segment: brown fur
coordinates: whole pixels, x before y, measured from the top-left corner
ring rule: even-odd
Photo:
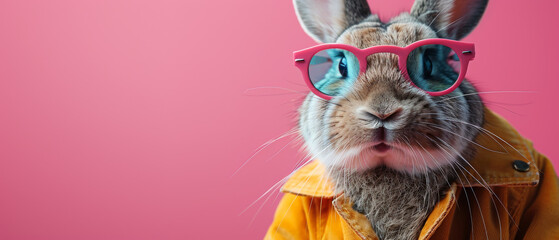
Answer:
[[[444,197],[455,174],[449,168],[443,168],[426,175],[411,176],[407,174],[382,167],[359,172],[355,172],[344,169],[336,169],[332,175],[336,183],[336,189],[343,192],[350,197],[354,204],[354,209],[367,216],[375,232],[380,239],[390,239],[394,240],[417,239],[420,231],[429,213],[440,199]]]

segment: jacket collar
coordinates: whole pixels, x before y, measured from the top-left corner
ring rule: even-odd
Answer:
[[[464,176],[457,178],[456,185],[463,187],[478,187],[486,185],[491,186],[522,185],[537,185],[539,181],[539,172],[533,158],[531,142],[525,139],[504,119],[492,111],[485,109],[483,129],[476,139],[476,154],[473,160],[465,166]],[[293,173],[282,187],[282,191],[302,195],[317,197],[335,197],[333,185],[327,177],[324,166],[320,162],[315,160]],[[526,172],[521,172],[514,169],[513,164],[514,160],[520,160],[529,164],[529,170]]]

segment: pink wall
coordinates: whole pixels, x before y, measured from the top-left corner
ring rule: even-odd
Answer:
[[[298,71],[291,63],[291,52],[314,44],[299,27],[290,1],[174,1],[21,0],[23,1],[0,1],[0,239],[253,239],[262,237],[271,219],[277,198],[276,190],[241,214],[243,210],[290,171],[301,157],[296,146],[289,146],[276,155],[291,139],[280,140],[258,154],[234,176],[235,170],[247,160],[261,144],[286,132],[294,126],[295,110],[303,95],[286,90],[262,88],[246,91],[258,87],[275,87],[307,92]],[[550,0],[536,2],[492,0],[480,27],[466,39],[476,43],[477,58],[470,66],[469,78],[484,91],[530,91],[485,94],[490,107],[505,116],[527,137],[534,140],[535,146],[559,164],[559,151],[554,142],[559,133],[557,123],[559,82],[557,77],[559,64],[559,2]],[[376,0],[372,8],[386,17],[410,7],[411,1]]]

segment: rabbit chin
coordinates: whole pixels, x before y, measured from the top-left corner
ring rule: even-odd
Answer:
[[[362,171],[379,167],[385,167],[413,175],[425,174],[433,170],[439,169],[443,167],[448,166],[456,161],[460,156],[456,153],[452,153],[444,149],[426,149],[415,147],[397,145],[391,144],[389,149],[380,151],[371,146],[355,147],[339,151],[332,149],[324,151],[316,155],[319,161],[324,164],[327,168],[340,168],[351,171]]]

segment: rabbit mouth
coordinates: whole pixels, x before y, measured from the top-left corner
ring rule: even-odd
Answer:
[[[377,144],[373,146],[372,145],[372,149],[377,152],[383,154],[381,153],[385,153],[389,151],[393,148],[392,146],[387,144],[383,142]]]

